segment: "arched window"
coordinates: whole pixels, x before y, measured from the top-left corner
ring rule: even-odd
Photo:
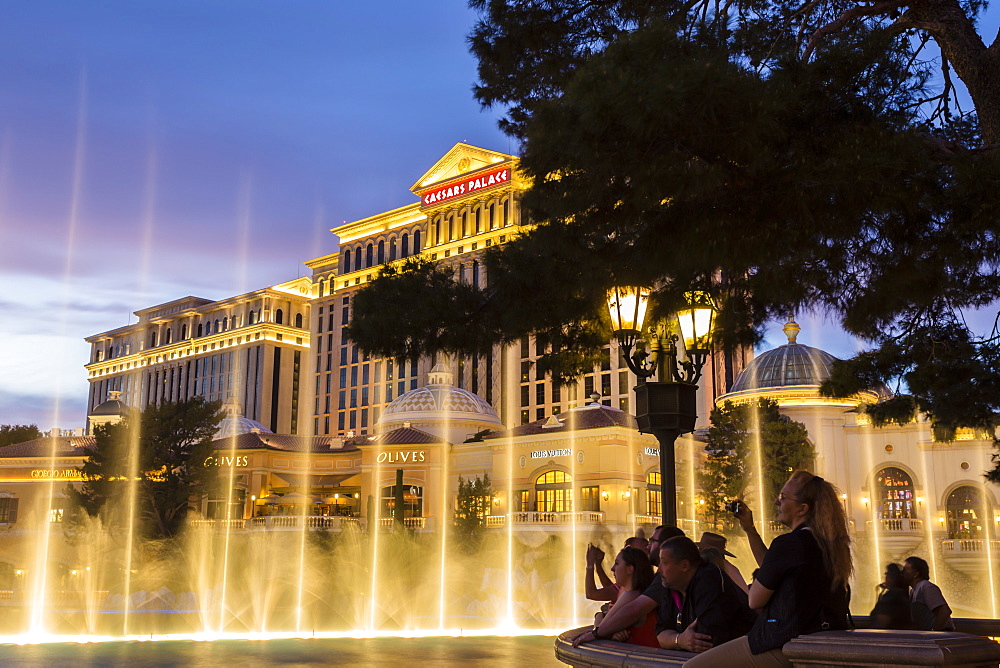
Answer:
[[[535,480],[535,493],[536,499],[535,508],[536,512],[569,512],[573,511],[572,502],[572,477],[563,471],[553,470],[542,474]]]
[[[169,328],[166,331],[165,340],[165,344],[170,344],[172,341],[172,330],[173,329]]]
[[[913,484],[909,475],[901,469],[894,467],[887,467],[880,470],[875,476],[876,498],[876,511],[878,519],[915,519],[915,498]]]
[[[662,494],[661,475],[659,471],[651,471],[646,476],[646,514],[656,517],[662,516]]]
[[[203,323],[199,323],[197,327],[197,337],[201,338],[204,334],[204,328]]]
[[[413,236],[413,254],[418,254],[422,247],[421,244],[421,230],[415,230]]]
[[[467,212],[464,210],[461,214],[461,238],[468,236],[467,217]]]
[[[423,487],[404,483],[403,488],[404,517],[422,517],[423,493]],[[382,488],[380,517],[392,517],[396,501],[396,485],[388,486]]]
[[[354,270],[356,271],[362,269],[362,247],[359,245],[355,250]]]
[[[150,342],[150,347],[156,347],[157,343],[157,332],[155,331],[151,331],[149,340]]]
[[[475,233],[478,234],[482,232],[481,225],[481,207],[477,206],[474,213],[474,219]]]
[[[186,324],[182,324],[181,331],[181,340],[186,340],[188,337],[188,325]]]
[[[488,216],[489,228],[490,230],[496,229],[495,208],[495,203],[491,202],[489,205],[489,212]]]
[[[504,199],[502,204],[503,210],[503,225],[506,226],[512,224],[509,214],[509,197],[508,199]]]
[[[368,243],[366,249],[366,257],[365,268],[373,267],[374,263],[374,246],[372,243]]]
[[[954,539],[974,539],[987,537],[985,530],[986,521],[990,516],[988,504],[981,489],[970,485],[963,485],[952,491],[948,498],[946,507],[949,538]]]
[[[283,324],[283,310],[278,308],[275,312],[275,323],[278,324]]]
[[[409,236],[407,233],[403,233],[401,239],[401,251],[400,258],[406,258],[409,254]]]
[[[344,261],[341,269],[341,273],[348,273],[351,269],[351,250],[349,249],[344,252]]]
[[[303,326],[303,317],[301,313],[297,313],[295,316],[295,327],[300,328],[304,327]]]
[[[442,241],[442,231],[443,221],[441,217],[437,217],[434,222],[435,240],[435,244],[440,244]]]
[[[397,246],[396,245],[396,238],[392,237],[389,241],[389,256],[388,258],[390,262],[396,259]]]
[[[384,240],[379,240],[377,247],[377,264],[384,264],[385,260],[385,244]]]
[[[454,214],[449,214],[448,219],[448,226],[447,230],[448,234],[447,236],[447,240],[450,241],[455,239],[455,235]]]

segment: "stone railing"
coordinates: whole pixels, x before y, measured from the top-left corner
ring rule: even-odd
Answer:
[[[408,517],[404,519],[404,526],[409,529],[419,529],[421,530],[426,528],[426,517]],[[380,528],[392,528],[394,520],[391,518],[379,518],[379,524]]]
[[[570,525],[574,523],[579,524],[604,524],[604,513],[598,511],[552,512],[530,511],[532,512],[515,512],[511,514],[513,525],[521,524]]]
[[[948,539],[941,541],[942,551],[946,554],[969,553],[985,553],[987,549],[986,539]],[[990,548],[995,558],[1000,553],[1000,541],[996,540],[990,540]]]
[[[196,520],[191,523],[196,529],[205,529],[223,532],[227,530],[236,531],[248,530],[255,531],[290,530],[300,530],[303,526],[308,530],[330,530],[337,531],[342,530],[348,526],[360,526],[362,521],[358,518],[335,516],[265,516],[246,519],[218,520]]]
[[[842,666],[872,667],[897,666],[997,666],[1000,662],[1000,645],[986,637],[964,633],[874,630],[830,631],[801,636],[792,640],[783,647],[784,656],[797,668],[832,668]],[[655,649],[603,640],[572,647],[572,639],[591,627],[583,627],[562,633],[555,641],[555,657],[561,662],[575,666],[637,666],[644,667],[681,665],[694,655],[686,652]]]
[[[888,518],[877,520],[875,524],[871,521],[866,521],[866,528],[870,530],[874,524],[875,527],[886,533],[918,533],[924,531],[924,524],[922,520],[905,518]]]

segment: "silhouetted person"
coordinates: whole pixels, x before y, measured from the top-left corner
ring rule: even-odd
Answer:
[[[929,581],[929,570],[927,562],[921,558],[912,556],[905,560],[902,571],[904,581],[910,588],[910,614],[913,628],[920,630],[954,631],[954,624],[951,617],[952,612],[945,599],[939,587]]]
[[[889,563],[886,568],[884,582],[879,585],[880,592],[876,603],[870,614],[872,627],[886,629],[907,629],[911,628],[909,589],[904,580],[902,567],[895,563]]]

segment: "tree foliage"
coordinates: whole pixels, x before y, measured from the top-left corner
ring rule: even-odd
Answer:
[[[486,519],[490,513],[493,492],[490,478],[488,474],[484,474],[481,478],[477,476],[473,479],[465,480],[460,476],[458,480],[458,491],[454,516],[454,536],[458,538],[465,549],[469,551],[475,550],[481,542],[486,526]]]
[[[39,438],[42,436],[36,424],[27,425],[9,424],[4,425],[0,425],[0,447]]]
[[[734,516],[723,508],[726,502],[736,499],[748,499],[748,489],[754,488],[754,497],[758,502],[763,498],[763,507],[771,509],[771,505],[792,471],[811,468],[815,457],[815,451],[809,439],[805,426],[779,413],[777,402],[767,399],[759,399],[756,403],[734,404],[728,401],[713,410],[706,448],[707,459],[703,468],[697,472],[696,477],[706,503],[702,508],[705,519],[720,529],[728,531],[735,529]],[[757,450],[759,446],[762,477],[764,488],[762,493],[757,482]]]
[[[539,364],[560,379],[588,370],[588,357],[608,339],[602,316],[604,292],[613,284],[653,284],[660,313],[670,312],[687,289],[710,289],[720,302],[719,331],[723,345],[755,342],[765,322],[793,311],[816,309],[835,315],[844,329],[869,343],[872,349],[839,364],[823,391],[841,395],[869,383],[883,383],[912,396],[873,410],[898,419],[908,408],[930,412],[937,434],[963,426],[992,428],[1000,401],[994,331],[974,333],[965,322],[968,310],[994,308],[1000,289],[1000,150],[1000,88],[997,43],[987,48],[975,31],[975,17],[985,4],[972,0],[890,0],[861,5],[843,0],[690,2],[473,0],[482,17],[469,39],[479,63],[478,100],[507,110],[504,128],[523,141],[520,168],[531,184],[522,199],[527,218],[543,223],[486,254],[488,288],[455,287],[461,298],[420,301],[423,325],[389,331],[379,354],[412,356],[443,350],[460,354],[533,333],[552,345]],[[965,84],[976,106],[972,113],[955,113],[953,73]],[[370,337],[352,329],[351,338],[369,349]],[[428,294],[401,289],[396,302]],[[937,62],[927,54],[933,44],[944,54]],[[354,317],[367,314],[360,295]],[[402,288],[406,272],[388,278]]]
[[[141,413],[133,412],[120,422],[95,427],[95,446],[86,449],[87,457],[80,469],[84,482],[79,490],[69,486],[67,493],[79,512],[102,517],[107,525],[122,528],[127,520],[129,480],[134,480],[136,493],[136,525],[141,535],[154,538],[171,537],[180,531],[195,499],[213,491],[221,482],[217,467],[206,465],[206,461],[213,453],[211,442],[223,415],[220,402],[208,402],[201,396],[179,402],[167,402],[148,407]]]

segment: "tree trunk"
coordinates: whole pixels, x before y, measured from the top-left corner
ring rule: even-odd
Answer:
[[[916,0],[903,18],[904,23],[911,22],[926,30],[935,38],[959,79],[965,84],[977,112],[985,144],[1000,143],[1000,48],[997,41],[987,48],[966,11],[956,0]]]

